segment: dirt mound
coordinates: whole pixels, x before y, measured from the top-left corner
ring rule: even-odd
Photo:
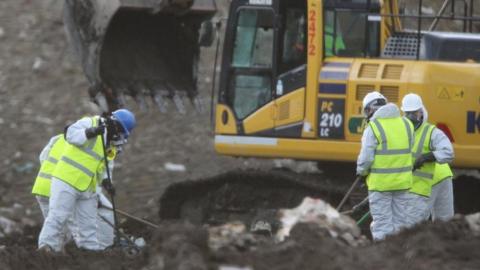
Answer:
[[[172,223],[164,225],[158,230],[156,232],[150,252],[149,267],[151,269],[207,269],[209,251],[208,244],[208,231],[204,228],[194,226],[190,224]]]
[[[215,260],[217,264],[231,264],[245,267],[248,266],[255,270],[270,269],[370,269],[478,269],[480,262],[478,255],[478,249],[480,245],[480,237],[475,237],[469,230],[464,220],[458,220],[447,223],[424,224],[411,230],[406,231],[385,241],[358,248],[353,248],[341,242],[329,237],[327,232],[309,224],[298,224],[291,233],[291,238],[285,242],[278,245],[272,245],[261,248],[253,252],[228,252],[216,254]]]
[[[476,269],[480,268],[480,258],[478,255],[478,249],[480,246],[480,237],[476,236],[469,230],[468,225],[463,218],[458,218],[454,220],[446,223],[441,222],[432,224],[424,224],[390,238],[383,242],[368,248],[363,251],[363,257],[368,258],[371,263],[372,269],[383,264],[382,269]]]
[[[312,223],[299,223],[292,230],[289,238],[285,242],[266,241],[264,235],[253,235],[254,239],[242,247],[238,247],[238,242],[222,248],[212,248],[210,239],[211,229],[184,223],[162,223],[157,231],[149,230],[153,237],[147,240],[148,246],[137,256],[126,256],[124,252],[118,249],[95,253],[79,250],[71,246],[67,247],[66,255],[41,254],[35,251],[36,238],[39,228],[35,227],[25,230],[24,234],[10,236],[1,240],[0,261],[0,269],[168,269],[183,269],[187,270],[220,269],[226,266],[233,266],[256,270],[285,269],[350,269],[354,270],[371,269],[480,269],[480,258],[477,251],[480,246],[480,237],[474,235],[463,217],[458,217],[454,220],[446,223],[427,223],[405,231],[382,242],[369,244],[361,247],[353,247],[336,238],[332,238],[327,230],[320,228]]]
[[[4,238],[0,239],[0,269],[9,270],[31,270],[36,269],[40,270],[51,269],[73,269],[77,270],[90,269],[140,269],[146,262],[145,257],[143,253],[133,257],[126,256],[126,253],[119,249],[114,249],[99,253],[80,250],[75,247],[71,244],[67,245],[65,254],[47,254],[36,251],[38,235],[41,228],[37,226],[35,227],[25,227],[23,234],[15,233]]]

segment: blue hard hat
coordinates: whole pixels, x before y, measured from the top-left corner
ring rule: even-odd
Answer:
[[[136,124],[136,120],[134,114],[130,111],[126,109],[119,109],[115,111],[111,114],[113,115],[115,120],[120,123],[123,128],[123,132],[126,137],[128,137],[132,130],[135,128]]]

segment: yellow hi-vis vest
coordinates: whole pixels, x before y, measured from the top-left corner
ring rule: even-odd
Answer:
[[[432,186],[437,184],[448,178],[454,177],[451,169],[448,163],[444,163],[440,164],[441,163],[436,163],[433,180],[432,182]]]
[[[420,195],[424,196],[429,197],[431,193],[431,188],[435,170],[436,164],[435,162],[428,162],[424,163],[422,167],[414,171],[413,172],[413,183],[410,192]],[[431,152],[430,146],[431,142],[431,138],[432,132],[435,127],[428,123],[423,123],[415,132],[415,141],[413,149],[413,156],[415,160],[423,154]]]
[[[59,161],[52,174],[52,176],[70,185],[76,189],[82,192],[88,189],[94,191],[96,186],[97,179],[96,175],[104,162],[104,158],[102,140],[100,136],[97,136],[88,140],[82,146],[78,146],[71,144],[67,144]],[[94,127],[98,125],[98,117],[91,117],[92,122]]]
[[[442,163],[444,164],[436,163],[433,180],[432,182],[432,186],[437,184],[448,178],[453,177],[453,174],[451,169],[448,163]]]
[[[54,169],[62,155],[64,148],[67,143],[64,139],[63,133],[62,135],[61,133],[51,147],[47,159],[42,162],[39,172],[35,180],[32,190],[32,194],[46,197],[50,197],[50,189],[51,183],[52,173]]]
[[[375,119],[369,122],[369,124],[378,142],[373,163],[367,178],[367,186],[370,191],[384,191],[407,190],[411,188],[412,184],[412,157],[411,153],[413,142],[413,126],[409,120],[399,117],[394,118],[387,118]]]

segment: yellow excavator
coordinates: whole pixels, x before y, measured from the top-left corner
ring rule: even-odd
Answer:
[[[225,26],[219,80],[215,103],[215,149],[220,154],[245,157],[285,158],[331,162],[354,162],[359,152],[361,135],[364,125],[361,104],[366,93],[376,90],[398,105],[404,95],[411,92],[421,95],[429,113],[429,119],[451,139],[455,150],[455,167],[480,169],[480,35],[478,31],[480,17],[474,15],[474,1],[444,0],[434,13],[423,6],[426,1],[368,0],[231,0]],[[151,96],[161,110],[166,99],[186,95],[197,105],[197,75],[200,46],[211,46],[214,27],[212,18],[218,10],[214,0],[66,0],[65,19],[70,38],[79,56],[90,84],[90,96],[107,111],[124,106],[124,95],[132,95],[141,105],[145,96]],[[169,188],[161,199],[160,215],[164,218],[187,218],[199,223],[214,223],[236,218],[251,224],[255,217],[273,215],[275,208],[295,205],[304,196],[329,196],[338,201],[342,193],[325,189],[313,179],[298,181],[297,176],[274,175],[278,172],[258,173],[236,172],[200,181],[178,184]],[[241,189],[246,196],[235,197]]]

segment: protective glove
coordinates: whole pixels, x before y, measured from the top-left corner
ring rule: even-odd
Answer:
[[[358,174],[357,173],[356,178],[360,178],[360,188],[362,188],[363,189],[366,185],[366,179],[368,175],[362,175]]]
[[[414,171],[420,168],[425,164],[423,163],[431,162],[435,161],[435,157],[433,153],[431,152],[427,153],[426,153],[420,156],[416,159],[414,164],[413,167],[413,171]]]
[[[368,175],[366,175],[356,174],[356,178],[360,178],[360,182],[365,182]]]
[[[104,179],[102,182],[102,187],[107,191],[110,196],[115,196],[115,189],[111,181],[107,179]]]
[[[93,138],[99,135],[103,135],[105,131],[105,127],[104,125],[100,125],[96,127],[92,127],[85,130],[85,134],[88,140],[89,139]]]

